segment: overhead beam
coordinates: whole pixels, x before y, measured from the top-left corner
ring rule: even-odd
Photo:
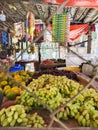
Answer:
[[[80,8],[76,8],[75,14],[73,16],[73,21],[74,21],[76,16],[79,9]]]
[[[87,19],[89,14],[92,14],[90,13],[94,10],[93,9],[89,9],[88,11],[81,20],[82,21],[85,23],[85,19]]]
[[[88,11],[90,9],[85,8],[87,9],[84,9],[82,13],[80,15],[78,19],[80,21],[82,19],[84,19],[82,18],[86,16],[85,15]]]

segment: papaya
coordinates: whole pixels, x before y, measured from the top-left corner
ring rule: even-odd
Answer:
[[[13,85],[13,82],[11,80],[7,83],[11,86]]]
[[[3,94],[6,95],[7,92],[10,91],[11,87],[8,85],[6,85],[3,90]]]
[[[0,91],[4,91],[3,90],[0,86]]]
[[[7,85],[4,87],[4,91],[11,88],[9,85]]]
[[[14,86],[11,90],[17,94],[15,95],[20,95],[20,93],[21,89],[17,86]]]
[[[16,93],[15,92],[11,90],[12,91],[9,91],[6,95],[6,97],[10,100],[14,100],[16,97]]]
[[[2,78],[4,74],[4,72],[1,72],[0,74],[0,78]]]
[[[8,93],[12,90],[10,88],[5,90],[4,89],[3,93],[6,97],[7,94]]]
[[[4,86],[8,84],[8,82],[4,80],[2,81],[1,82],[1,87],[4,88]]]

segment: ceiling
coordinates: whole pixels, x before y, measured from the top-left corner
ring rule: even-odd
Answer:
[[[46,22],[50,15],[53,14],[54,11],[58,9],[60,5],[59,5],[44,3],[43,0],[0,0],[0,11],[2,11],[2,9],[7,18],[6,22],[1,22],[0,20],[0,29],[9,27],[9,28],[13,29],[13,23],[21,21],[25,21],[26,19],[26,15],[28,11],[29,11],[33,12],[36,18],[40,18],[45,22]],[[59,13],[70,12],[72,20],[71,22],[75,24],[76,23],[90,23],[88,22],[94,23],[98,23],[98,10],[93,8],[73,7],[65,7],[61,9]]]

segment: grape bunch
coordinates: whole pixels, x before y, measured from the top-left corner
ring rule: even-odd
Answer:
[[[66,109],[64,109],[62,110],[56,114],[56,117],[61,120],[68,120],[69,119],[68,114]]]
[[[16,98],[16,103],[22,105],[26,106],[24,108],[26,112],[28,112],[32,110],[32,107],[34,103],[35,99],[32,97],[31,97],[29,93],[24,90],[25,91],[21,91],[21,95]],[[29,88],[29,90],[30,90],[30,89]]]
[[[59,119],[63,120],[67,120],[71,118],[75,118],[75,117],[77,114],[80,108],[80,105],[78,103],[74,104],[71,103],[67,105],[66,108],[61,109],[61,111],[57,113],[56,117]]]
[[[16,106],[12,106],[6,109],[4,107],[0,112],[0,126],[6,127],[8,126],[12,127],[17,126],[24,126],[29,127],[40,128],[45,126],[45,122],[44,122],[43,118],[36,113],[31,114],[27,114],[25,111],[24,106],[20,105],[14,105]]]
[[[54,110],[58,107],[59,107],[62,101],[62,97],[61,94],[60,94],[58,89],[52,85],[51,84],[51,88],[49,84],[47,84],[43,89],[39,89],[38,92],[37,90],[35,94],[46,104],[53,110]]]
[[[41,99],[44,103],[45,103],[53,110],[57,109],[60,106],[66,102],[72,97],[80,91],[83,87],[83,85],[81,85],[77,82],[67,78],[68,77],[62,76],[55,76],[48,74],[47,76],[46,74],[41,76],[37,79],[33,79],[33,80],[27,87],[30,91],[31,92]],[[42,106],[37,100],[32,97],[31,97],[29,93],[25,91],[23,91],[20,96],[19,100],[18,104],[19,103],[25,106],[26,111],[29,112],[32,108],[33,107],[38,107]]]
[[[72,79],[78,81],[77,75],[71,71],[65,70],[49,69],[51,70],[47,69],[49,70],[45,70],[34,73],[32,77],[34,79],[36,79],[44,74],[50,74],[56,76],[65,76],[70,79]]]
[[[82,106],[85,107],[81,109],[83,110],[79,109],[81,110],[77,113],[76,118],[79,124],[80,125],[86,127],[98,127],[98,110],[96,110],[93,106],[89,105],[87,106]]]
[[[28,125],[26,126],[36,128],[41,128],[45,126],[45,123],[42,117],[40,116],[36,113],[36,112],[32,114],[28,114]]]
[[[38,79],[34,79],[27,87],[30,91],[31,92],[37,96],[53,110],[54,110],[61,106],[67,102],[81,90],[84,86],[79,84],[79,83],[68,78],[64,76],[55,76],[48,74],[48,76],[47,74],[40,76]],[[78,125],[85,126],[98,127],[98,93],[92,88],[86,88],[85,91],[80,94],[74,99],[72,103],[68,104],[67,104],[66,108],[65,108],[56,115],[58,119],[66,120],[72,118],[76,120],[80,124]],[[37,107],[42,107],[44,108],[39,102],[29,95],[29,93],[25,91],[23,91],[20,96],[20,100],[19,98],[20,104],[24,105],[27,110],[28,108],[28,112],[34,107],[39,106]]]
[[[57,115],[58,118],[61,119],[66,120],[70,118],[76,119],[80,126],[89,127],[98,127],[98,109],[97,105],[98,103],[98,93],[92,88],[88,88],[90,89],[87,89],[76,98],[75,98],[73,102],[69,104],[68,103],[65,109],[64,107],[64,110],[59,112]],[[65,116],[67,118],[64,118],[64,114]]]
[[[0,126],[6,127],[7,126],[13,127],[14,126],[27,126],[28,123],[27,114],[25,113],[24,106],[20,105],[14,105],[16,106],[11,106],[8,108],[7,109],[3,108],[0,112]]]
[[[98,93],[92,88],[88,89],[87,89],[81,94],[82,96],[82,102],[80,102],[81,106],[80,104],[80,108],[75,118],[77,119],[78,123],[82,126],[83,126],[98,127],[98,105],[97,107],[98,101]],[[79,102],[80,99],[75,99],[75,103],[77,101]]]

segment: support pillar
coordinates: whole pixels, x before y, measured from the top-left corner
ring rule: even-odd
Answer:
[[[87,48],[87,52],[88,54],[91,53],[91,40],[92,42],[91,33],[92,26],[93,25],[89,24],[88,33],[88,41]]]

